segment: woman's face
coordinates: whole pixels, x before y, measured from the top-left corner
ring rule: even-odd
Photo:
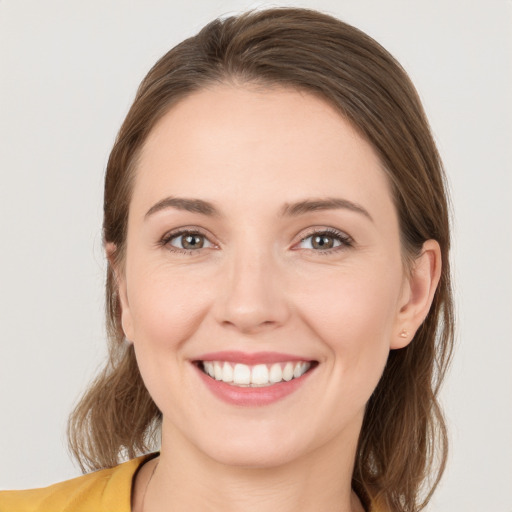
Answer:
[[[220,85],[195,93],[172,108],[149,134],[138,164],[129,215],[125,265],[119,276],[125,334],[134,344],[138,363],[147,388],[163,415],[163,435],[177,438],[215,460],[228,464],[263,466],[281,464],[335,444],[356,443],[365,406],[381,375],[390,349],[402,326],[401,312],[407,299],[407,280],[402,263],[398,221],[386,176],[372,147],[329,105],[313,95],[289,89]]]

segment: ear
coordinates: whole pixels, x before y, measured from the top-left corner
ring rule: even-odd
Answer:
[[[417,330],[425,319],[430,309],[441,275],[441,250],[438,242],[434,240],[427,240],[423,245],[420,255],[414,261],[409,275],[405,278],[392,340],[390,345],[390,349],[401,349],[411,342]]]
[[[133,324],[128,299],[125,273],[123,266],[120,262],[117,253],[117,246],[111,242],[105,243],[106,256],[115,279],[116,289],[118,295],[121,311],[121,323],[124,334],[128,341],[133,341]]]

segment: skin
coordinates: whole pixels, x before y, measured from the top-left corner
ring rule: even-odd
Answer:
[[[141,511],[145,491],[144,511],[319,511],[357,511],[362,509],[350,486],[356,448],[366,403],[381,377],[390,350],[407,345],[428,312],[440,274],[440,251],[437,243],[429,239],[412,268],[406,270],[400,243],[398,222],[387,178],[374,149],[326,102],[308,93],[282,88],[263,89],[247,85],[218,85],[190,95],[171,109],[150,133],[140,157],[130,207],[125,261],[117,270],[122,309],[122,324],[127,338],[133,343],[141,373],[150,393],[163,414],[161,456],[142,467],[134,486],[133,511]],[[319,363],[301,387],[277,403],[258,407],[241,407],[219,401],[202,382],[192,362],[204,353],[225,350],[285,352]],[[369,215],[347,208],[317,210],[294,217],[279,216],[283,205],[310,198],[323,199],[330,197],[342,198],[362,207]],[[222,215],[213,217],[169,207],[147,215],[152,207],[167,196],[202,199],[214,203]],[[171,250],[183,248],[183,237],[160,243],[167,233],[184,227],[201,231],[203,247],[186,254]],[[331,237],[327,249],[313,245],[312,231],[320,233],[328,227],[350,236],[350,244]]]

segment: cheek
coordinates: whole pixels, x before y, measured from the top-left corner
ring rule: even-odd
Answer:
[[[333,272],[326,276],[319,276],[303,281],[298,308],[303,320],[327,349],[329,355],[327,363],[330,364],[336,383],[342,385],[349,395],[359,396],[360,401],[366,401],[377,384],[386,363],[393,333],[401,282],[401,269],[391,270],[386,274],[372,271],[366,266],[366,272],[358,272],[356,268],[349,272]]]
[[[130,285],[128,295],[134,335],[133,340],[137,361],[142,377],[149,392],[159,409],[167,415],[172,411],[178,411],[180,417],[187,418],[187,408],[183,409],[183,404],[179,394],[173,393],[172,390],[182,390],[187,380],[187,365],[183,364],[184,353],[183,348],[187,349],[189,341],[194,335],[205,316],[207,298],[205,293],[198,293],[198,286],[202,280],[198,276],[190,277],[187,273],[154,266],[144,272],[132,273],[128,281]]]
[[[189,278],[182,272],[169,272],[162,269],[152,269],[151,272],[131,275],[131,287],[128,291],[128,296],[132,320],[134,328],[134,342],[141,344],[151,343],[155,348],[159,347],[163,349],[179,345],[192,335],[197,325],[203,317],[208,299],[205,293],[198,293],[199,277]]]
[[[325,338],[334,341],[338,339],[352,340],[355,345],[376,342],[390,334],[395,319],[400,291],[401,275],[400,271],[389,270],[384,274],[366,267],[365,269],[351,269],[314,275],[306,280],[301,280],[301,290],[296,292],[301,298],[302,309],[312,323],[321,331],[325,333]]]

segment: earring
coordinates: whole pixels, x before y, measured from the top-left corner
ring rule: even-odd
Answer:
[[[409,335],[408,331],[406,329],[402,329],[400,333],[399,334],[400,337],[403,338],[407,338]]]

